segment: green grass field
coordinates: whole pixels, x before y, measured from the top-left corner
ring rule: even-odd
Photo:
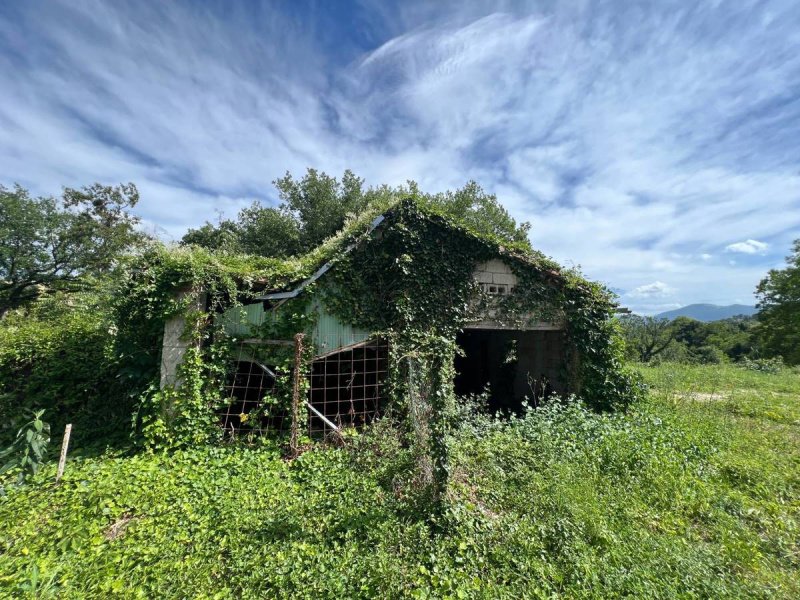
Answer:
[[[496,598],[725,597],[800,598],[800,373],[763,374],[729,366],[694,367],[666,365],[641,370],[651,389],[649,400],[626,415],[595,415],[578,406],[552,407],[506,423],[476,417],[454,436],[452,473],[447,512],[433,525],[410,477],[412,458],[389,431],[377,431],[352,441],[346,450],[319,449],[289,463],[268,440],[253,448],[203,448],[170,455],[105,456],[71,460],[63,484],[54,486],[52,465],[23,489],[8,485],[0,503],[0,597],[112,598],[303,598],[408,597]]]

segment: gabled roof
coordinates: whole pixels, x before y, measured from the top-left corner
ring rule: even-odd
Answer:
[[[307,264],[316,259],[319,266],[306,278],[294,284],[287,289],[274,290],[257,296],[256,300],[284,301],[298,296],[302,290],[322,277],[335,263],[338,258],[347,254],[370,237],[375,230],[390,223],[396,215],[403,211],[411,210],[422,216],[431,222],[460,232],[466,237],[476,239],[488,246],[499,256],[546,274],[554,280],[562,280],[561,266],[539,252],[525,249],[519,244],[509,243],[490,235],[472,230],[457,222],[450,216],[423,205],[412,198],[405,198],[384,209],[380,214],[373,216],[375,211],[365,213],[346,224],[343,230],[301,259]]]

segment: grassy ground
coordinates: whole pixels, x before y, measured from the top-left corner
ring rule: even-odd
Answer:
[[[25,488],[8,487],[0,502],[0,597],[256,598],[261,597],[532,597],[800,597],[800,375],[786,371],[772,375],[728,367],[665,366],[641,369],[651,388],[650,400],[626,415],[597,416],[576,405],[546,409],[505,424],[476,418],[454,436],[449,511],[434,525],[409,473],[412,459],[389,430],[376,432],[351,443],[352,450],[318,450],[288,464],[268,442],[257,448],[207,448],[172,454],[74,459],[61,486],[51,485],[52,467]]]

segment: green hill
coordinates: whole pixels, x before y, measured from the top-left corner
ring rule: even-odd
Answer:
[[[757,310],[754,306],[740,304],[736,304],[725,306],[710,304],[692,304],[687,306],[658,314],[656,318],[665,318],[671,320],[681,316],[689,317],[700,321],[707,322],[721,320],[740,315],[744,315],[748,316],[756,314]]]

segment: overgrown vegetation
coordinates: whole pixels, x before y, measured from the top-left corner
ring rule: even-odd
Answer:
[[[0,595],[44,597],[463,597],[646,597],[797,597],[800,488],[798,439],[800,374],[782,364],[775,346],[763,359],[751,341],[777,327],[791,339],[791,296],[779,271],[760,287],[768,317],[756,327],[748,320],[702,325],[686,320],[642,330],[622,345],[610,292],[530,249],[527,224],[518,225],[498,203],[475,184],[449,194],[425,195],[411,182],[406,188],[363,188],[363,182],[348,171],[341,181],[310,170],[300,181],[286,176],[277,182],[282,203],[278,208],[249,207],[236,218],[190,232],[179,248],[141,239],[127,210],[135,203],[135,187],[66,190],[64,201],[29,198],[23,189],[2,190],[3,209],[23,224],[35,251],[19,254],[20,243],[0,249],[2,285],[12,282],[19,256],[52,278],[22,285],[23,294],[0,290],[0,410],[0,444],[12,461],[0,484]],[[382,420],[338,450],[319,444],[290,462],[274,437],[224,441],[214,415],[230,367],[233,338],[224,331],[224,312],[266,290],[291,288],[325,262],[334,265],[324,281],[313,284],[252,335],[281,340],[312,327],[316,300],[341,319],[390,340],[392,410]],[[487,307],[506,326],[527,318],[564,322],[568,342],[567,379],[574,396],[502,421],[484,414],[480,398],[457,400],[452,385],[456,332]],[[492,299],[471,278],[475,264],[501,255],[518,277],[517,293]],[[54,464],[42,467],[48,422],[58,434],[67,421],[76,425],[67,477],[53,485]],[[160,365],[164,325],[176,319],[188,344],[177,378],[162,387]],[[738,361],[741,366],[687,367],[668,363],[640,369],[652,388],[649,399],[622,360],[626,348],[634,358],[677,359],[698,363]],[[68,247],[97,249],[99,261],[49,266]],[[271,363],[288,372],[290,352],[272,348]],[[27,409],[36,409],[35,417],[17,433]],[[378,214],[387,219],[379,232],[370,228]],[[8,485],[16,477],[33,485]]]
[[[191,343],[178,373],[180,384],[157,387],[155,361],[151,366],[151,384],[144,388],[138,416],[145,441],[154,448],[181,447],[220,439],[221,431],[213,425],[230,356],[224,351],[229,341],[217,320],[207,317],[252,296],[254,282],[277,290],[327,261],[333,265],[328,276],[298,297],[296,309],[282,308],[266,326],[284,330],[282,339],[290,338],[300,328],[309,334],[313,319],[298,322],[316,294],[339,319],[390,341],[390,409],[403,430],[417,460],[420,484],[429,487],[433,513],[439,513],[449,471],[448,445],[444,441],[449,425],[446,416],[454,407],[453,366],[456,333],[490,303],[496,317],[512,327],[528,319],[564,322],[571,352],[567,362],[567,385],[584,395],[595,409],[623,408],[640,394],[640,386],[622,364],[622,347],[612,321],[613,301],[609,291],[574,272],[563,271],[556,263],[512,240],[476,230],[423,200],[407,198],[386,206],[374,206],[310,255],[287,263],[272,259],[254,260],[202,249],[158,250],[137,261],[118,296],[117,305],[124,309],[119,322],[132,324],[118,334],[118,345],[130,337],[133,353],[155,347],[165,321],[183,313],[187,338]],[[471,276],[476,264],[501,255],[518,274],[517,292],[495,301],[482,292]],[[205,307],[187,310],[200,294],[205,294]],[[384,219],[379,232],[369,225],[377,212]],[[253,331],[252,335],[274,339],[275,332]],[[275,354],[275,347],[258,348],[257,352]],[[274,355],[265,364],[279,364]],[[137,323],[147,323],[151,333]]]
[[[552,405],[507,422],[475,415],[450,436],[452,478],[446,492],[449,501],[440,526],[428,522],[413,481],[413,457],[392,428],[376,427],[344,449],[316,449],[291,462],[282,461],[279,449],[266,440],[252,447],[200,447],[176,452],[73,459],[60,486],[53,486],[54,465],[37,474],[33,486],[10,488],[0,503],[0,593],[14,598],[33,586],[39,597],[185,597],[247,598],[420,597],[734,597],[795,598],[800,592],[800,481],[798,436],[800,376],[788,371],[773,375],[726,366],[665,366],[641,369],[652,390],[649,400],[626,414],[599,414],[576,403]]]
[[[19,430],[12,444],[0,452],[0,476],[13,470],[17,473],[17,484],[21,485],[29,476],[36,475],[41,465],[46,461],[48,448],[50,440],[50,425],[42,420],[44,409],[29,414],[30,419]],[[4,487],[0,483],[0,494],[4,492]]]
[[[133,366],[120,363],[115,353],[116,326],[108,305],[109,298],[99,291],[67,295],[63,293],[43,297],[24,311],[9,312],[0,325],[0,412],[4,417],[0,422],[0,448],[10,442],[26,411],[43,409],[54,432],[62,431],[67,421],[75,424],[75,444],[103,446],[107,444],[126,443],[134,401],[121,376]]]

